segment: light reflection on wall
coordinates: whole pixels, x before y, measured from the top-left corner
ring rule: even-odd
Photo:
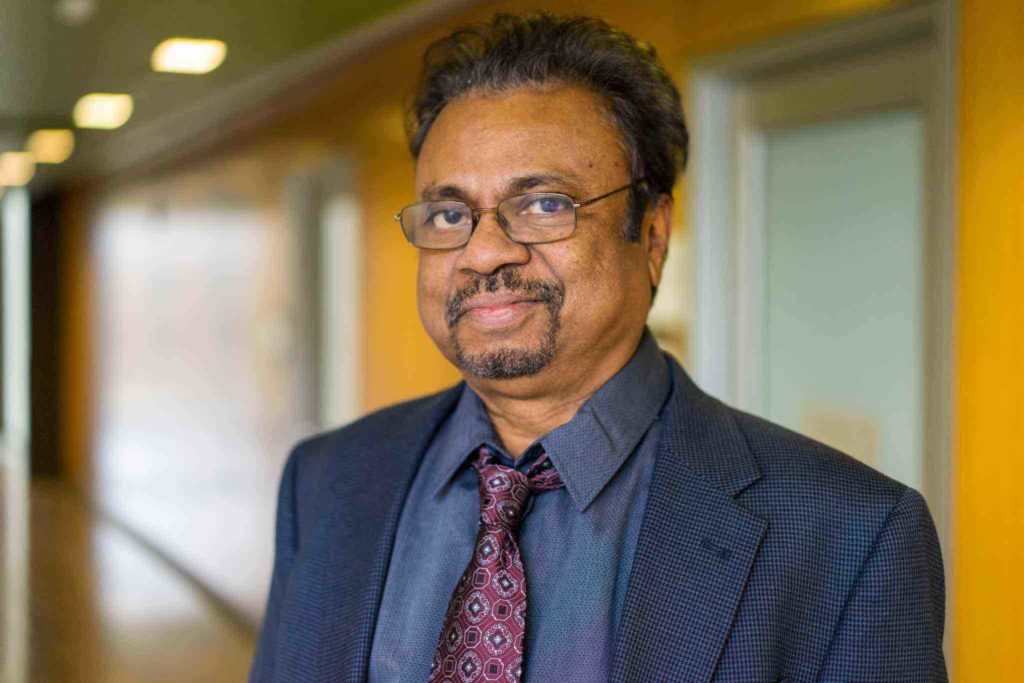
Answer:
[[[281,210],[280,191],[269,191],[242,166],[133,188],[108,200],[99,213],[96,248],[99,286],[99,374],[95,383],[99,403],[96,430],[95,497],[102,507],[157,545],[200,580],[256,621],[261,614],[271,564],[276,487],[285,455],[296,439],[312,431],[313,405],[308,384],[308,324],[295,318],[306,309],[293,305],[308,295],[295,272],[297,242]]]

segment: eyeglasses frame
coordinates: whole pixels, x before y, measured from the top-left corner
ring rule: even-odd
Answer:
[[[640,178],[628,184],[592,198],[577,201],[569,195],[561,192],[528,192],[509,196],[501,199],[496,207],[488,208],[475,208],[464,202],[457,200],[435,200],[424,202],[418,202],[406,206],[392,217],[394,221],[401,223],[401,218],[406,209],[420,204],[444,201],[463,204],[470,209],[472,221],[469,237],[466,242],[456,247],[421,247],[412,243],[404,229],[402,231],[407,240],[417,248],[432,250],[444,250],[461,248],[467,244],[472,237],[483,214],[497,214],[499,206],[506,201],[534,194],[547,195],[561,195],[570,199],[574,210],[574,224],[572,232],[562,237],[540,242],[520,242],[509,235],[506,226],[499,221],[499,226],[510,240],[518,244],[545,244],[566,239],[575,233],[577,225],[575,212],[579,209],[590,205],[618,193],[645,183],[645,178]]]

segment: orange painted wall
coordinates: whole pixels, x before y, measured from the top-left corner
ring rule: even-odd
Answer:
[[[1024,681],[1024,509],[1020,501],[1024,475],[1024,242],[1024,4],[1019,0],[965,0],[961,6],[960,80],[960,180],[957,360],[958,425],[954,484],[956,553],[953,577],[957,595],[953,610],[957,633],[953,650],[958,681]]]

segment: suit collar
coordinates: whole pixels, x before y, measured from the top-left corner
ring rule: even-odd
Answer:
[[[310,538],[301,545],[295,572],[289,583],[301,592],[290,599],[282,619],[284,633],[309,634],[305,637],[282,638],[278,655],[280,680],[366,680],[371,644],[400,513],[427,444],[454,405],[461,389],[460,385],[407,406],[388,409],[334,435],[325,446],[330,465],[324,476],[327,481],[320,516]]]
[[[672,359],[674,387],[664,417],[653,474],[616,641],[611,680],[675,680],[710,682],[734,620],[739,603],[768,523],[739,504],[734,497],[761,477],[760,470],[728,408],[699,391],[679,365]]]
[[[678,454],[680,464],[708,481],[730,497],[734,497],[762,477],[760,467],[754,458],[745,437],[737,426],[729,408],[700,390],[675,359],[667,355],[672,374],[673,390],[665,411],[665,425],[662,438],[663,444]]]

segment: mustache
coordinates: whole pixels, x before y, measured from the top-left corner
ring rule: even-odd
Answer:
[[[510,269],[502,269],[488,275],[477,277],[456,290],[447,298],[445,308],[445,320],[450,329],[466,311],[466,303],[482,290],[491,293],[503,290],[511,293],[524,294],[537,301],[545,303],[554,316],[563,304],[565,296],[565,286],[558,282],[531,278],[524,278],[518,271]]]

